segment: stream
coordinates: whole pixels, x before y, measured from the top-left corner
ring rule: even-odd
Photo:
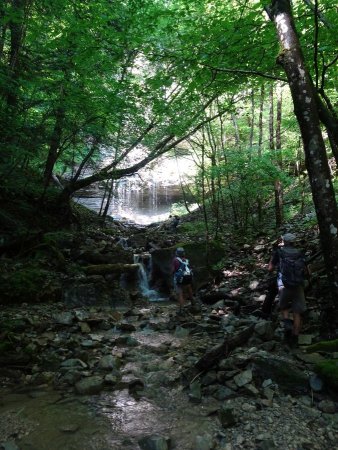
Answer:
[[[117,449],[136,450],[143,448],[165,449],[172,445],[179,449],[190,449],[195,436],[216,431],[215,422],[207,413],[210,409],[210,401],[207,408],[191,403],[183,388],[179,369],[180,349],[191,347],[193,338],[186,335],[180,337],[176,334],[152,329],[147,327],[128,334],[136,347],[111,345],[111,354],[122,356],[124,364],[121,370],[121,379],[113,391],[105,390],[96,395],[76,395],[71,388],[53,389],[47,383],[36,386],[20,385],[10,389],[1,388],[0,425],[0,441],[4,450],[113,450]],[[156,307],[157,316],[150,318],[153,327],[160,326],[177,307],[169,303]],[[98,333],[103,342],[113,342],[121,334],[114,329]],[[150,437],[154,440],[142,447],[142,440]],[[155,441],[157,446],[153,447]]]

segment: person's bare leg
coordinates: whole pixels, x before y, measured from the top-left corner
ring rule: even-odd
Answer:
[[[192,286],[191,285],[187,285],[186,287],[187,299],[191,302],[192,306],[195,302]]]
[[[290,310],[286,309],[281,311],[282,319],[285,320],[289,318],[289,311]]]
[[[293,335],[298,336],[300,333],[301,328],[302,324],[302,318],[300,314],[298,313],[293,313]]]
[[[182,289],[178,294],[178,302],[180,306],[181,309],[184,306],[185,302],[184,297]]]

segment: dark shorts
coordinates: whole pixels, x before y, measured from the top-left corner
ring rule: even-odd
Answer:
[[[285,287],[279,288],[279,306],[281,310],[290,309],[294,312],[301,314],[306,311],[306,304],[304,290],[303,286],[299,286],[290,288]]]

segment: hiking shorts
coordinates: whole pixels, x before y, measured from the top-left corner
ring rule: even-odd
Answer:
[[[281,310],[290,309],[294,312],[301,314],[306,311],[306,304],[304,290],[303,286],[299,286],[295,287],[279,287],[279,306]]]

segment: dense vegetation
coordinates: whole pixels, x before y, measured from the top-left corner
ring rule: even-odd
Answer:
[[[199,169],[194,192],[206,219],[214,216],[216,235],[226,221],[243,230],[251,226],[259,228],[266,218],[268,207],[274,204],[276,226],[283,224],[283,190],[290,193],[289,201],[298,201],[294,193],[302,194],[296,210],[303,213],[304,203],[311,192],[317,217],[324,257],[333,300],[338,296],[338,215],[334,187],[338,154],[337,87],[337,6],[333,0],[298,0],[291,2],[284,0],[263,1],[181,0],[134,0],[115,2],[108,0],[4,0],[0,6],[0,119],[1,141],[0,166],[2,200],[8,202],[14,193],[21,192],[25,197],[19,208],[24,213],[26,200],[34,201],[38,209],[62,211],[61,219],[69,218],[69,200],[76,191],[95,182],[106,182],[108,199],[117,180],[134,173],[161,157],[171,157],[176,154],[193,154]],[[3,211],[1,221],[6,229],[13,229],[10,213]],[[111,155],[110,165],[101,167],[102,150]],[[56,190],[50,183],[57,178],[63,185]]]

